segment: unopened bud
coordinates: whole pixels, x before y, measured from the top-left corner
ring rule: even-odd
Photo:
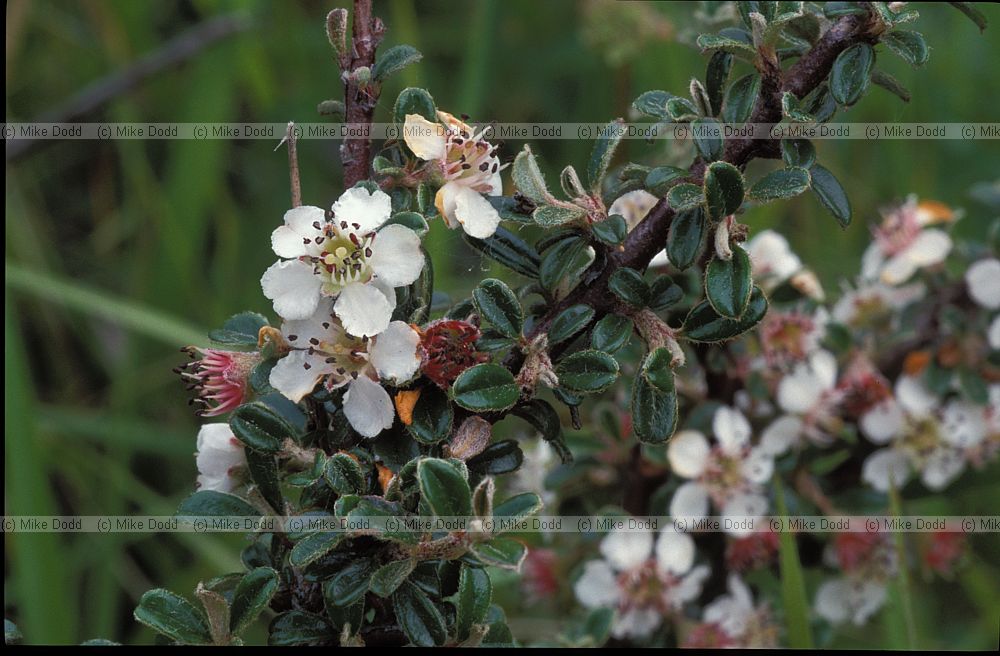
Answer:
[[[328,13],[326,21],[326,29],[328,40],[340,59],[343,58],[347,52],[346,39],[348,13],[346,9],[342,8],[337,8]]]

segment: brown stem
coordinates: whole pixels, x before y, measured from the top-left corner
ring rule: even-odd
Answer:
[[[379,94],[378,84],[367,78],[359,79],[357,73],[359,69],[366,68],[370,71],[375,62],[375,52],[384,34],[384,26],[381,20],[373,15],[371,0],[354,0],[354,9],[350,63],[349,69],[342,72],[344,82],[345,122],[349,124],[371,126]],[[363,136],[353,136],[345,139],[340,152],[344,170],[344,186],[349,187],[368,178],[371,159],[371,139],[369,130],[363,130]]]
[[[302,206],[301,182],[297,154],[297,142],[294,122],[289,122],[287,128],[285,138],[282,140],[287,143],[288,153],[291,197],[292,207],[295,208]]]

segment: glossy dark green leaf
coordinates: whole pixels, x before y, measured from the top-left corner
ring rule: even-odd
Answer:
[[[593,350],[582,350],[574,353],[562,359],[556,367],[556,373],[560,382],[560,386],[572,392],[581,393],[598,393],[610,387],[615,381],[619,374],[619,366],[617,361],[611,356],[604,352]]]
[[[683,330],[684,337],[695,342],[716,342],[731,339],[753,328],[766,315],[768,304],[767,300],[760,288],[754,287],[748,307],[739,320],[732,319],[718,315],[707,300],[692,308],[685,320]]]
[[[673,354],[665,347],[659,347],[646,355],[641,366],[641,374],[651,386],[663,394],[669,394],[674,392],[675,388],[674,373],[672,364]]]
[[[498,504],[494,504],[493,515],[494,517],[515,519],[527,517],[533,515],[543,508],[543,503],[540,497],[536,494],[532,492],[526,492],[511,497]]]
[[[725,142],[721,124],[713,118],[702,118],[692,122],[693,140],[698,153],[706,162],[714,162],[722,157]]]
[[[672,436],[676,428],[678,416],[678,402],[675,390],[662,391],[650,383],[644,375],[634,377],[630,407],[631,411],[633,431],[639,441],[648,444],[661,444]],[[673,376],[657,377],[658,382],[665,387],[673,380]]]
[[[453,424],[454,412],[446,392],[434,385],[430,385],[423,388],[413,410],[412,421],[406,428],[414,439],[425,444],[431,444],[443,441],[449,437]]]
[[[704,195],[701,187],[688,183],[681,183],[672,187],[668,193],[668,200],[671,206],[675,211],[680,212],[700,207],[704,202]]]
[[[504,228],[498,227],[495,233],[490,237],[482,240],[467,235],[463,236],[468,244],[488,257],[500,263],[513,271],[530,278],[537,278],[539,274],[540,257],[536,251],[523,240]]]
[[[332,490],[339,495],[356,494],[362,494],[366,492],[365,476],[360,464],[356,460],[346,453],[336,453],[328,459],[324,468],[323,477]]]
[[[506,409],[514,405],[519,395],[519,390],[510,371],[496,364],[483,363],[466,370],[453,382],[452,393],[454,402],[468,410],[477,411],[497,411]]]
[[[724,88],[732,66],[733,56],[729,53],[717,50],[710,59],[707,67],[705,87],[711,106],[712,115],[717,116],[721,110],[722,105]]]
[[[260,401],[256,401],[242,405],[235,410],[230,418],[229,425],[237,439],[250,448],[265,453],[275,453],[279,452],[285,439],[293,438],[297,434],[295,430],[282,415],[273,408]]]
[[[683,169],[671,166],[660,166],[650,170],[645,179],[644,186],[649,192],[659,197],[666,196],[670,188],[679,181],[688,177],[690,173]]]
[[[586,328],[595,315],[594,309],[584,304],[578,304],[565,309],[554,318],[548,332],[548,339],[550,346],[570,339]]]
[[[858,43],[842,51],[833,64],[830,76],[830,88],[834,98],[840,105],[849,106],[857,102],[868,87],[875,56],[873,48],[868,43]]]
[[[268,630],[268,645],[275,646],[315,645],[328,642],[337,638],[325,617],[299,610],[292,610],[276,616],[272,621]]]
[[[416,212],[406,211],[395,213],[382,227],[389,225],[401,225],[413,231],[420,236],[424,236],[428,232],[429,228],[427,221],[422,215]]]
[[[345,536],[341,533],[320,531],[306,535],[298,541],[290,552],[289,561],[293,566],[303,567],[324,556],[338,546]]]
[[[660,90],[653,90],[645,92],[638,97],[632,104],[635,109],[641,113],[658,119],[665,120],[670,119],[666,109],[666,102],[674,96],[668,92]]]
[[[371,70],[372,79],[376,81],[383,81],[389,76],[422,59],[422,54],[414,47],[405,44],[401,44],[389,48],[379,54],[377,59]]]
[[[481,317],[493,325],[502,335],[513,339],[520,336],[524,321],[523,310],[514,292],[503,282],[497,279],[488,278],[482,281],[473,292],[472,296],[475,306]]]
[[[830,171],[818,164],[814,164],[810,170],[811,178],[811,188],[824,207],[830,212],[842,227],[847,227],[850,223],[852,215],[851,205],[844,189]]]
[[[209,339],[219,344],[248,347],[256,347],[258,343],[258,335],[260,328],[270,325],[267,318],[256,312],[244,312],[232,316],[224,323],[222,328],[209,333]]]
[[[749,74],[734,81],[727,91],[723,103],[722,117],[724,122],[732,124],[745,122],[750,116],[760,88],[760,77],[756,74]]]
[[[735,213],[743,202],[744,194],[744,181],[741,172],[734,166],[725,162],[714,162],[707,167],[704,178],[703,189],[710,218],[714,221],[719,221],[724,217]]]
[[[695,263],[700,257],[708,230],[708,222],[703,209],[699,207],[693,210],[678,212],[671,223],[667,236],[666,251],[671,264],[680,270],[686,269]]]
[[[544,227],[551,227],[578,222],[586,218],[587,215],[585,210],[576,206],[572,207],[549,205],[543,205],[534,210],[532,217],[534,223]]]
[[[419,462],[417,468],[417,477],[422,499],[437,517],[463,517],[472,515],[471,489],[465,476],[459,466],[450,461],[434,458],[426,458]]]
[[[592,347],[597,350],[609,353],[613,353],[618,351],[628,344],[634,327],[630,318],[615,314],[609,314],[597,322],[592,330],[591,339]]]
[[[679,285],[675,284],[669,276],[661,275],[656,278],[650,286],[651,293],[648,307],[654,311],[660,311],[669,308],[681,300],[684,294],[683,290]]]
[[[910,92],[899,80],[882,70],[877,68],[873,69],[871,79],[872,83],[890,92],[904,102],[909,103],[912,97]]]
[[[914,31],[897,29],[884,34],[880,37],[880,41],[896,54],[913,66],[922,66],[929,59],[929,49],[926,42],[921,34]]]
[[[484,564],[518,572],[527,554],[527,549],[524,544],[516,540],[508,538],[496,538],[488,542],[476,544],[472,548],[473,554]]]
[[[609,246],[616,246],[622,243],[627,235],[628,231],[628,227],[624,218],[620,215],[610,215],[607,220],[598,223],[594,223],[591,227],[592,233],[597,240]]]
[[[484,569],[462,565],[459,580],[458,590],[451,600],[456,609],[455,628],[456,636],[460,641],[468,638],[473,625],[484,623],[492,598],[492,584],[488,574]]]
[[[579,272],[586,266],[590,259],[588,252],[589,246],[585,239],[578,237],[573,237],[559,242],[544,252],[539,270],[539,281],[545,289],[550,290],[554,289],[565,279]]]
[[[400,92],[394,105],[393,114],[394,121],[400,125],[404,125],[406,114],[417,114],[432,122],[437,122],[436,107],[433,98],[427,91],[421,88],[409,87]]]
[[[178,643],[196,645],[212,643],[209,627],[204,615],[188,600],[167,590],[161,589],[152,589],[143,594],[133,613],[135,620]]]
[[[347,607],[357,602],[368,590],[371,579],[377,568],[377,562],[368,556],[351,560],[344,564],[333,577],[324,582],[324,596],[329,603],[337,607]]]
[[[258,452],[251,449],[246,449],[247,468],[252,480],[263,498],[279,515],[284,513],[284,502],[282,494],[277,463],[274,455]]]
[[[180,505],[176,513],[177,516],[231,517],[242,517],[259,516],[260,512],[256,508],[237,496],[212,490],[200,490],[185,499]]]
[[[697,119],[699,115],[697,107],[688,98],[675,97],[668,100],[666,105],[668,114],[671,120],[677,122],[688,122]]]
[[[726,261],[715,256],[706,268],[705,283],[706,297],[716,312],[721,316],[737,319],[742,316],[749,303],[751,291],[753,289],[750,258],[743,248],[737,246],[732,249],[733,257]]]
[[[622,267],[614,272],[609,279],[608,286],[611,291],[622,300],[635,307],[644,307],[649,300],[650,288],[643,278],[642,274],[628,267]]]
[[[397,621],[412,644],[419,647],[430,647],[443,645],[447,639],[447,630],[444,618],[426,594],[419,588],[409,581],[404,581],[391,597]]]
[[[740,56],[752,58],[756,56],[756,52],[752,46],[744,42],[725,36],[718,34],[701,34],[697,39],[697,44],[703,51],[712,50],[717,50]]]
[[[794,167],[773,171],[756,182],[749,191],[749,197],[753,200],[760,202],[791,198],[804,192],[810,186],[810,175],[808,170]]]
[[[416,564],[412,559],[406,559],[389,562],[378,569],[372,577],[369,587],[369,591],[380,597],[386,598],[392,595],[407,578],[413,570]]]
[[[616,118],[604,127],[592,150],[588,164],[587,171],[588,184],[592,193],[598,192],[602,181],[624,134],[624,121]]]
[[[781,143],[782,158],[787,166],[808,169],[815,163],[816,157],[815,147],[808,139],[783,139]]]
[[[233,635],[241,635],[257,618],[263,610],[267,607],[279,586],[278,572],[269,567],[260,567],[249,572],[242,578],[234,591],[230,609],[230,618],[229,622],[230,630]]]
[[[496,475],[515,471],[520,467],[523,461],[523,453],[518,444],[515,440],[504,440],[491,444],[478,455],[469,459],[466,463],[471,472],[487,475]]]

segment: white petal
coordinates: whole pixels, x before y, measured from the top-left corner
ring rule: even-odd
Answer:
[[[861,279],[868,281],[872,281],[877,280],[885,260],[884,255],[877,243],[873,242],[867,247],[862,256]]]
[[[837,364],[836,357],[828,351],[824,350],[819,350],[810,357],[809,362],[809,366],[824,390],[832,389],[836,385],[837,371]]]
[[[645,190],[639,189],[624,194],[614,201],[608,211],[608,215],[619,214],[625,219],[629,232],[635,227],[658,202],[659,198]]]
[[[336,343],[343,337],[343,329],[333,318],[333,304],[330,298],[322,298],[314,313],[305,319],[289,321],[283,321],[281,328],[282,334],[292,347],[305,349],[315,345],[319,342]]]
[[[392,426],[395,415],[391,398],[384,388],[363,375],[349,384],[348,389],[344,397],[344,414],[355,431],[365,437],[375,437],[384,430]]]
[[[287,320],[307,319],[316,310],[320,297],[321,280],[313,274],[312,266],[297,260],[278,261],[266,270],[261,279],[261,286],[265,297],[273,301],[273,309],[278,315]]]
[[[885,444],[905,430],[906,420],[901,406],[893,399],[887,399],[873,407],[860,417],[859,425],[862,433],[874,444]]]
[[[419,277],[424,265],[424,256],[420,248],[420,237],[412,230],[396,223],[384,227],[378,232],[372,247],[372,256],[367,260],[378,278],[394,287],[399,287],[411,284]]]
[[[797,444],[802,434],[803,424],[799,418],[789,415],[784,415],[773,422],[762,432],[760,447],[773,456],[778,456],[788,451],[792,445]]]
[[[703,518],[707,515],[709,507],[708,491],[701,483],[693,482],[687,482],[678,487],[671,500],[670,507],[670,515],[675,518],[685,518],[692,521]]]
[[[602,560],[593,560],[585,563],[583,573],[574,585],[574,591],[581,604],[588,608],[616,607],[619,599],[619,590],[615,575],[608,563]]]
[[[932,392],[916,377],[905,375],[898,379],[895,388],[895,394],[898,401],[908,414],[915,417],[927,417],[939,406],[940,399]]]
[[[438,160],[445,156],[446,146],[445,129],[441,124],[429,121],[419,114],[409,114],[405,116],[404,131],[404,142],[417,157],[425,161]]]
[[[939,263],[945,259],[952,247],[952,241],[948,234],[940,230],[932,229],[927,229],[922,231],[910,246],[904,251],[911,260],[919,266],[928,266]]]
[[[742,463],[741,470],[745,479],[753,483],[764,483],[770,480],[774,470],[774,464],[773,457],[764,449],[760,447],[756,447],[750,451],[746,460]]]
[[[894,487],[899,490],[909,478],[911,471],[907,456],[894,448],[884,448],[870,455],[863,464],[862,471],[862,479],[878,491],[887,492]]]
[[[917,265],[904,251],[888,259],[882,267],[880,275],[880,280],[889,285],[898,285],[910,279],[918,269]]]
[[[963,472],[965,468],[965,460],[959,451],[949,448],[938,448],[927,457],[921,473],[921,479],[924,485],[930,489],[936,491],[942,490]]]
[[[600,545],[600,552],[616,571],[625,571],[640,565],[651,557],[653,549],[653,535],[647,531],[622,531],[611,531],[602,541]]]
[[[456,191],[454,217],[463,227],[466,234],[479,239],[484,239],[493,235],[500,222],[500,216],[496,209],[479,193],[467,187],[462,186]]]
[[[800,259],[791,251],[787,238],[772,230],[763,230],[747,243],[746,250],[750,256],[754,277],[770,277],[777,281],[782,281],[788,278],[801,268],[802,264]]]
[[[719,624],[728,635],[737,638],[741,637],[747,630],[749,622],[754,611],[753,600],[749,589],[736,574],[729,574],[728,583],[729,594],[721,597],[706,606],[703,616],[706,622]]]
[[[418,353],[420,338],[416,331],[403,321],[392,321],[386,329],[375,337],[374,345],[369,350],[371,362],[378,372],[380,378],[386,378],[398,382],[407,380],[413,376],[419,368],[421,359]]]
[[[660,267],[665,267],[670,265],[670,261],[665,249],[656,254],[649,263],[649,267],[655,268]]]
[[[710,451],[709,443],[702,433],[692,430],[682,430],[675,434],[668,444],[667,459],[676,475],[686,478],[696,478],[703,472],[707,464]]]
[[[311,239],[322,233],[314,226],[317,222],[321,225],[326,223],[325,212],[320,208],[312,206],[301,206],[285,212],[284,225],[280,226],[272,233],[271,239],[273,251],[280,257],[287,258],[293,258],[310,253],[303,239]]]
[[[455,216],[457,197],[460,191],[467,188],[456,182],[450,182],[443,185],[438,191],[435,197],[435,205],[447,225],[451,230],[457,228],[460,224]]]
[[[767,512],[768,506],[767,499],[759,494],[752,493],[736,494],[727,501],[721,510],[722,518],[732,520],[736,523],[730,523],[726,530],[728,534],[738,537],[744,537],[753,532],[751,527],[743,520],[759,518]]]
[[[235,488],[237,483],[230,474],[231,469],[246,465],[246,459],[244,447],[236,438],[228,425],[224,423],[204,424],[199,431],[197,438],[196,466],[199,472],[198,481],[200,489],[214,490],[228,492]]]
[[[713,431],[716,438],[725,452],[732,454],[737,453],[749,442],[751,435],[751,428],[749,423],[742,413],[737,410],[727,406],[721,406],[715,413],[713,419]]]
[[[345,191],[332,206],[336,221],[345,221],[351,224],[357,223],[361,232],[365,233],[377,230],[391,216],[391,198],[379,189],[372,193],[362,187],[354,187]]]
[[[1000,350],[1000,314],[998,314],[992,321],[988,329],[988,342],[992,350]]]
[[[500,196],[503,192],[503,187],[502,178],[498,169],[498,171],[492,175],[489,184],[490,188],[488,192],[487,192],[489,196]]]
[[[658,566],[663,571],[676,575],[680,575],[689,571],[693,565],[695,554],[695,546],[693,540],[688,534],[668,531],[661,532],[657,540],[655,548],[655,554]]]
[[[612,636],[619,639],[628,638],[635,638],[640,639],[648,637],[659,625],[663,619],[660,614],[655,608],[630,608],[616,618],[612,626]]]
[[[984,408],[964,401],[952,401],[942,411],[941,434],[942,440],[948,444],[960,449],[967,449],[975,447],[985,439],[988,429]]]
[[[791,373],[783,377],[778,385],[777,394],[777,400],[779,405],[785,412],[797,414],[807,414],[819,401],[823,390],[817,377],[811,372],[806,363],[798,363]]]
[[[681,580],[670,592],[670,597],[675,608],[679,608],[684,603],[692,601],[696,599],[701,595],[703,583],[710,575],[711,569],[705,565],[700,565],[695,567],[685,576]]]
[[[391,319],[392,308],[382,291],[372,284],[353,283],[347,285],[342,291],[334,306],[334,311],[341,321],[346,331],[350,334],[359,337],[376,335],[386,329]]]
[[[966,272],[965,279],[969,294],[976,303],[985,308],[993,310],[1000,308],[1000,260],[993,258],[979,259],[971,265]]]
[[[294,350],[277,362],[270,372],[269,379],[270,385],[287,398],[297,403],[304,397],[313,391],[320,379],[334,371],[334,365],[326,363],[326,357],[318,353],[310,354],[305,350]]]
[[[814,604],[816,612],[820,617],[833,624],[840,624],[846,621],[850,613],[849,601],[850,585],[844,578],[823,582],[817,592]]]

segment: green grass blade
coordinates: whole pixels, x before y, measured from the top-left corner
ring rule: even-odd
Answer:
[[[906,556],[904,536],[902,532],[897,531],[893,535],[894,545],[896,552],[898,572],[894,585],[897,604],[893,604],[898,610],[902,617],[902,624],[905,628],[907,648],[911,650],[917,649],[917,631],[913,603],[910,577]],[[902,503],[897,488],[893,485],[889,490],[890,513],[895,518],[902,517]]]
[[[781,595],[785,613],[786,627],[789,647],[803,649],[813,648],[813,641],[809,621],[809,604],[795,536],[793,532],[785,531],[779,534],[779,555],[781,578]],[[774,485],[777,514],[785,518],[788,514],[782,485],[779,478],[775,477]]]

